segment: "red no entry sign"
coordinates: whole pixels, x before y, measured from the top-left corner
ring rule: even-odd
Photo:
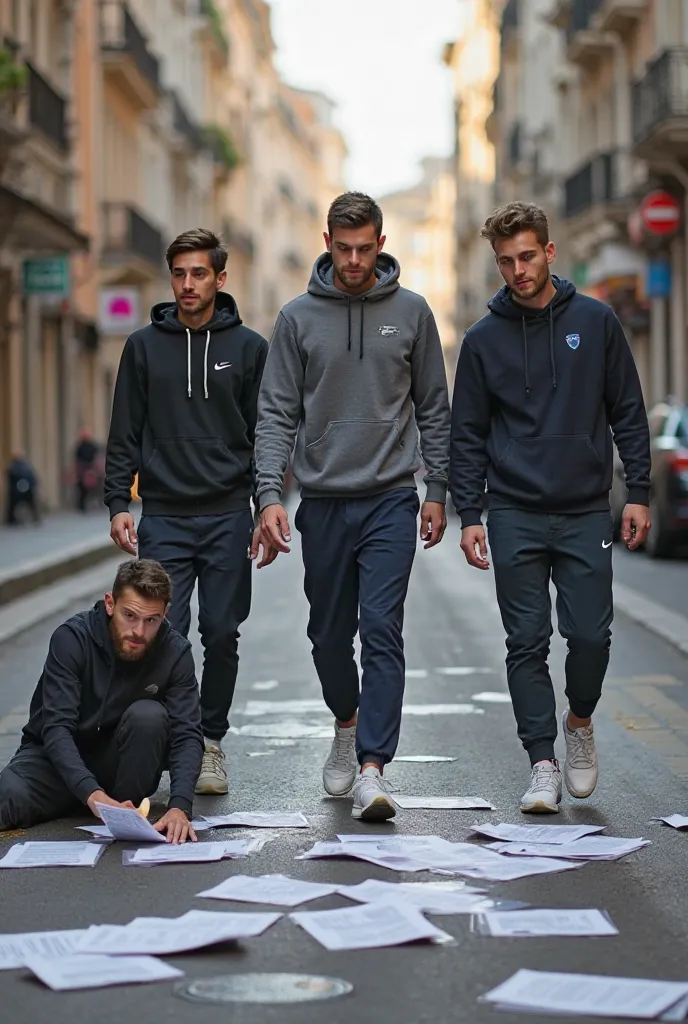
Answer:
[[[651,234],[662,236],[670,235],[676,232],[680,224],[681,218],[681,208],[679,202],[669,193],[663,190],[654,190],[646,195],[640,206],[640,213],[644,227]]]

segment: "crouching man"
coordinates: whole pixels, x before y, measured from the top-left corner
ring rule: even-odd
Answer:
[[[51,638],[47,660],[33,696],[20,747],[0,775],[0,829],[25,828],[66,815],[86,804],[97,817],[96,803],[133,808],[156,791],[164,769],[170,772],[170,798],[167,811],[154,827],[173,844],[196,838],[190,824],[193,797],[203,752],[199,696],[190,644],[166,622],[165,615],[171,599],[172,581],[159,563],[151,560],[137,560],[120,565],[111,591],[89,611],[78,613],[56,629]]]

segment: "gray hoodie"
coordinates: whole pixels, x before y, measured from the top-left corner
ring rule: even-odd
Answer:
[[[274,329],[260,391],[255,446],[258,507],[279,503],[285,470],[294,449],[294,474],[305,497],[365,497],[400,487],[415,487],[414,474],[420,467],[419,434],[426,474],[427,500],[445,502],[449,453],[450,415],[443,354],[433,314],[424,298],[398,285],[400,266],[394,258],[382,252],[377,260],[377,283],[362,296],[351,296],[334,286],[332,256],[326,252],[317,260],[306,292],[282,308]]]

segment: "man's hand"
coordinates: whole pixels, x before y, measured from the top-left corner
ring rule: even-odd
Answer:
[[[132,801],[128,800],[124,802],[117,801],[111,798],[102,790],[97,790],[89,796],[87,803],[94,816],[100,818],[100,815],[95,805],[102,804],[115,807],[131,809],[136,809]]]
[[[167,842],[177,845],[186,842],[187,838],[193,842],[197,842],[197,837],[186,814],[180,809],[174,808],[168,810],[164,816],[153,826],[155,830],[162,833],[166,833]]]
[[[112,539],[119,548],[129,554],[136,556],[138,540],[133,516],[128,512],[123,512],[115,515],[111,521],[111,529],[110,534]]]
[[[622,541],[627,545],[629,550],[634,550],[641,546],[645,541],[651,528],[651,522],[648,509],[645,505],[627,504],[624,509],[622,517],[621,532]]]
[[[271,504],[261,512],[261,527],[266,540],[271,545],[279,552],[289,553],[290,549],[287,544],[291,539],[288,517],[285,509],[280,504]]]
[[[487,548],[484,528],[480,525],[463,528],[462,533],[461,548],[465,556],[467,561],[470,565],[479,569],[485,570],[489,569],[489,562],[487,558]]]
[[[424,548],[429,549],[440,543],[444,535],[447,524],[445,506],[440,502],[424,501],[421,510],[421,517],[420,538],[425,541]]]
[[[271,564],[276,559],[279,552],[266,538],[261,526],[260,525],[255,528],[251,548],[250,556],[252,560],[256,560],[262,547],[262,556],[257,565],[258,569]]]

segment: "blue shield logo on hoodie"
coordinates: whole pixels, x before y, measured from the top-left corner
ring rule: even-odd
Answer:
[[[580,334],[568,334],[565,339],[567,344],[572,350],[576,350],[580,344]]]

